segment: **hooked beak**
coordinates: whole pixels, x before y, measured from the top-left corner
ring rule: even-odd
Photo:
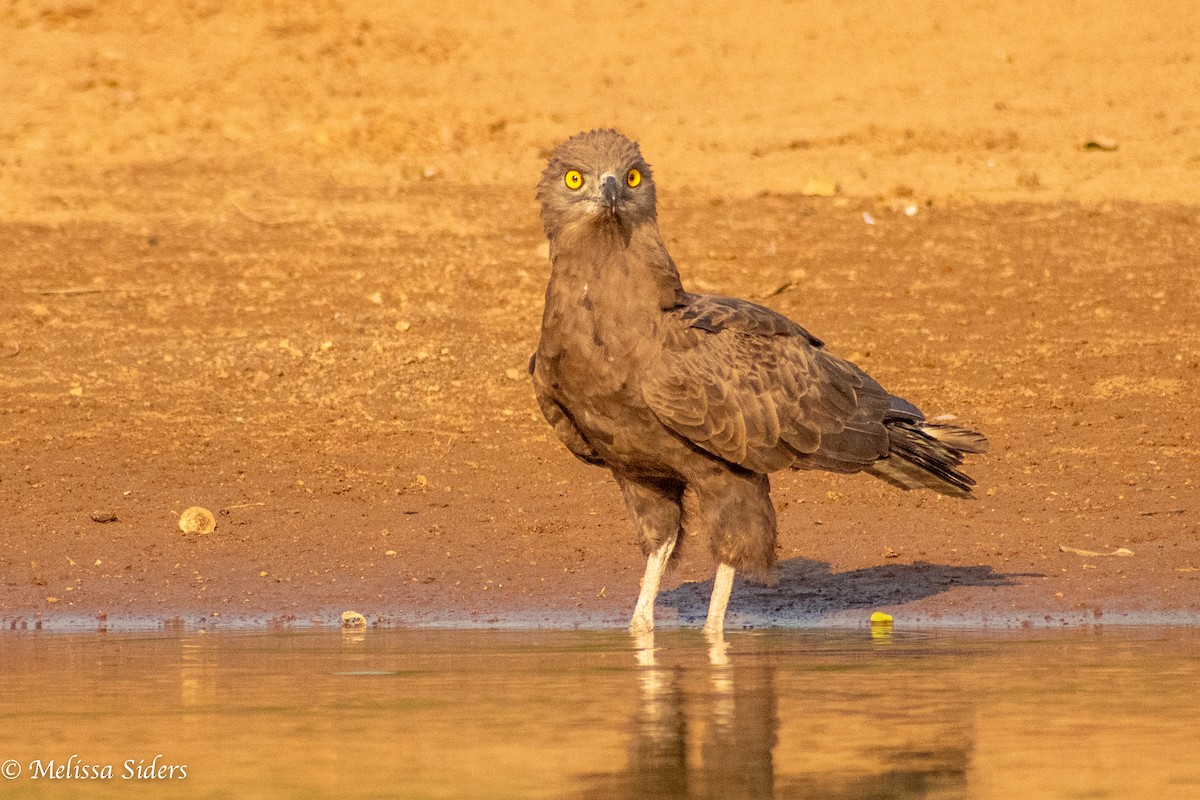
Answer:
[[[617,206],[620,199],[621,190],[620,185],[615,175],[611,173],[606,173],[601,176],[601,200],[610,212],[615,212]]]

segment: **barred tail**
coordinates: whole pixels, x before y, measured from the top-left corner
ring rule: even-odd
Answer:
[[[989,441],[981,434],[962,427],[902,419],[894,419],[885,421],[890,437],[890,454],[868,467],[865,471],[903,489],[927,488],[952,497],[969,498],[975,481],[957,468],[962,464],[964,453],[986,453]]]

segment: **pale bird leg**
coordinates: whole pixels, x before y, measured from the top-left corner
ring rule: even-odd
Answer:
[[[660,584],[676,542],[676,537],[671,537],[649,555],[640,593],[630,625],[630,632],[635,633],[644,633],[653,630],[653,614],[655,601]]]
[[[652,667],[656,666],[656,661],[654,641],[654,634],[651,632],[639,632],[637,633],[632,633],[632,637],[634,646],[636,659],[639,666],[644,667]]]
[[[725,641],[722,628],[715,631],[706,631],[705,635],[709,648],[708,653],[710,665],[714,667],[725,667],[729,665],[730,661],[728,654],[729,644]]]
[[[732,589],[735,569],[730,565],[721,562],[718,566],[714,581],[709,610],[703,630],[708,633],[718,633],[723,632],[724,621],[727,607]]]

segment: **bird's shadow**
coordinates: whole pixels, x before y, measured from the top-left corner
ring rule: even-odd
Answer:
[[[728,609],[730,623],[789,623],[814,621],[828,615],[859,609],[899,605],[923,599],[959,587],[1000,587],[1017,585],[1019,577],[1037,577],[1032,575],[998,573],[990,565],[957,566],[918,562],[907,564],[886,564],[835,574],[827,562],[795,557],[779,563],[774,584],[769,586],[737,578]],[[664,610],[674,608],[680,621],[689,622],[705,618],[713,583],[709,581],[690,582],[659,594],[657,606]]]

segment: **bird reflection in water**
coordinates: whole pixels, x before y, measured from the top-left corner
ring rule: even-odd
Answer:
[[[973,737],[971,708],[951,693],[933,715],[939,719],[912,727],[900,708],[875,719],[869,738],[893,743],[868,763],[848,757],[862,744],[862,711],[845,708],[845,719],[829,716],[828,698],[812,702],[814,717],[801,727],[801,737],[782,753],[778,752],[781,724],[776,665],[760,658],[738,654],[720,632],[707,634],[707,667],[662,663],[653,632],[632,635],[639,703],[631,723],[627,766],[623,771],[588,777],[580,797],[591,798],[839,798],[851,799],[953,797],[965,791]],[[775,761],[783,759],[782,778]],[[818,767],[825,760],[829,769]]]
[[[640,699],[629,750],[628,789],[641,796],[657,796],[667,798],[688,798],[687,739],[687,721],[685,715],[681,668],[659,666],[656,657],[653,632],[632,634],[639,669],[636,674],[640,690]]]
[[[653,632],[632,634],[641,702],[633,721],[627,769],[622,773],[596,777],[583,797],[731,798],[760,798],[772,796],[774,777],[772,754],[777,737],[778,725],[772,666],[757,664],[734,668],[728,653],[729,645],[721,632],[707,634],[709,665],[706,687],[697,691],[684,684],[689,675],[684,667],[659,663]],[[695,705],[704,708],[697,715]],[[698,759],[700,768],[691,765]]]
[[[729,647],[721,632],[708,635],[711,695],[707,722],[701,743],[702,771],[707,796],[727,798],[763,798],[772,796],[774,784],[773,752],[777,742],[779,725],[773,667],[758,663],[738,667],[736,675],[728,654]]]

